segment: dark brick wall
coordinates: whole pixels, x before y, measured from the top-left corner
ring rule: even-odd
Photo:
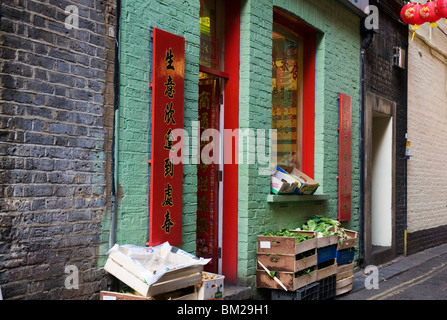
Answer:
[[[397,254],[402,254],[404,251],[404,231],[406,227],[406,161],[405,157],[407,124],[406,70],[398,68],[392,66],[393,47],[397,46],[406,49],[408,48],[408,26],[398,22],[400,10],[396,9],[396,2],[392,0],[382,1],[371,0],[369,4],[378,6],[380,13],[380,19],[379,32],[375,35],[373,43],[367,51],[366,56],[366,69],[365,82],[366,90],[386,98],[397,103],[396,136],[396,219],[395,223],[396,233],[396,246]]]
[[[2,0],[1,5],[0,37],[0,284],[4,299],[96,299],[106,280],[97,265],[103,220],[105,215],[110,175],[110,161],[113,118],[113,77],[114,37],[109,35],[109,26],[115,26],[115,2],[111,0]],[[68,5],[75,5],[79,11],[79,28],[68,30],[64,24],[67,17],[65,10]],[[64,284],[68,276],[64,269],[72,264],[79,270],[79,288],[68,290]]]
[[[426,249],[447,243],[447,225],[443,225],[445,226],[441,226],[429,229],[422,230],[411,233],[408,233],[407,238],[407,254],[410,255]]]

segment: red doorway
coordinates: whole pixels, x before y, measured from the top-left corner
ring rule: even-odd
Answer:
[[[197,218],[196,247],[197,255],[206,258],[211,258],[211,261],[205,266],[205,270],[214,273],[218,273],[219,245],[218,241],[219,209],[219,151],[220,147],[219,126],[220,109],[219,102],[219,79],[211,75],[201,72],[199,83],[199,120],[200,124],[199,137],[208,137],[208,140],[201,139],[199,145],[200,162],[197,166]]]
[[[213,107],[214,112],[219,114],[219,100],[224,101],[220,121],[214,123],[219,127],[219,131],[223,133],[225,129],[233,130],[239,128],[239,75],[240,25],[240,1],[206,0],[201,0],[201,36],[205,35],[205,46],[201,47],[201,56],[200,71],[207,74],[209,78],[214,78],[216,82],[213,96],[215,100]],[[221,229],[220,240],[213,237],[213,241],[218,244],[212,243],[214,251],[212,255],[221,257],[221,266],[216,258],[216,263],[210,263],[209,269],[225,275],[226,283],[237,283],[238,213],[238,167],[236,160],[238,149],[238,140],[236,136],[232,145],[233,162],[229,163],[223,163],[220,167],[222,180],[220,193],[221,197],[214,201],[213,209],[213,218],[216,222],[216,214],[217,202],[221,205],[221,212],[220,227],[213,224],[213,232]],[[205,9],[207,5],[215,6],[216,17],[221,21],[223,25],[217,26],[214,33],[212,24],[207,21],[208,16]],[[199,234],[200,218],[204,221],[199,212],[199,192],[198,194],[198,224],[197,237],[198,241],[203,241]],[[205,81],[201,81],[199,85],[199,94],[207,90]],[[209,181],[215,181],[219,178],[218,173],[212,177],[209,175]],[[213,54],[212,49],[219,49],[220,55]],[[206,217],[211,217],[211,206]],[[202,54],[211,53],[211,55],[203,58]],[[212,169],[208,165],[208,175]],[[197,182],[203,183],[200,177]],[[199,109],[199,116],[202,117]]]

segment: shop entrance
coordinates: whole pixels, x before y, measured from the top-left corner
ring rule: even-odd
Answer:
[[[395,258],[395,149],[396,107],[395,103],[372,93],[366,94],[365,108],[365,162],[366,166],[365,179],[365,259],[367,264],[380,264]]]
[[[219,0],[200,0],[200,37],[199,92],[198,121],[200,119],[200,129],[201,137],[200,146],[201,158],[197,168],[198,189],[197,196],[197,217],[196,246],[198,255],[212,259],[205,269],[214,272],[225,275],[225,283],[237,283],[238,216],[238,165],[236,161],[227,161],[227,157],[233,155],[236,159],[238,152],[237,147],[238,135],[234,136],[234,144],[224,147],[223,134],[226,131],[236,132],[239,126],[239,106],[240,4],[238,0],[231,1]]]

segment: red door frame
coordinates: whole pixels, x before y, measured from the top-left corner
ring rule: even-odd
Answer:
[[[313,179],[314,177],[314,164],[315,142],[315,96],[316,48],[316,34],[305,36],[304,43],[303,60],[305,61],[303,68],[303,140],[302,144],[303,160],[302,166],[303,172]]]
[[[236,284],[237,280],[238,238],[238,165],[236,162],[238,151],[238,139],[237,136],[232,144],[232,153],[235,157],[231,164],[224,163],[223,168],[223,197],[222,201],[223,205],[222,238],[222,274],[224,274],[226,282]],[[240,49],[240,0],[225,1],[225,71],[228,75],[228,81],[225,88],[224,95],[225,102],[224,119],[224,129],[229,129],[233,130],[239,128],[239,89]]]

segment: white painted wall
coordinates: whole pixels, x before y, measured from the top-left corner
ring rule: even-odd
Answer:
[[[408,89],[408,138],[411,142],[411,157],[408,161],[408,186],[407,209],[408,222],[407,229],[409,233],[447,224],[447,87],[447,25],[444,18],[437,23],[443,32],[437,28],[432,30],[432,36],[430,41],[429,25],[423,25],[414,40],[409,45],[408,70],[409,74]]]
[[[391,246],[392,242],[392,161],[393,121],[391,116],[373,116],[373,147],[372,154],[373,158],[372,171],[372,211],[371,215],[372,245],[381,246]]]

